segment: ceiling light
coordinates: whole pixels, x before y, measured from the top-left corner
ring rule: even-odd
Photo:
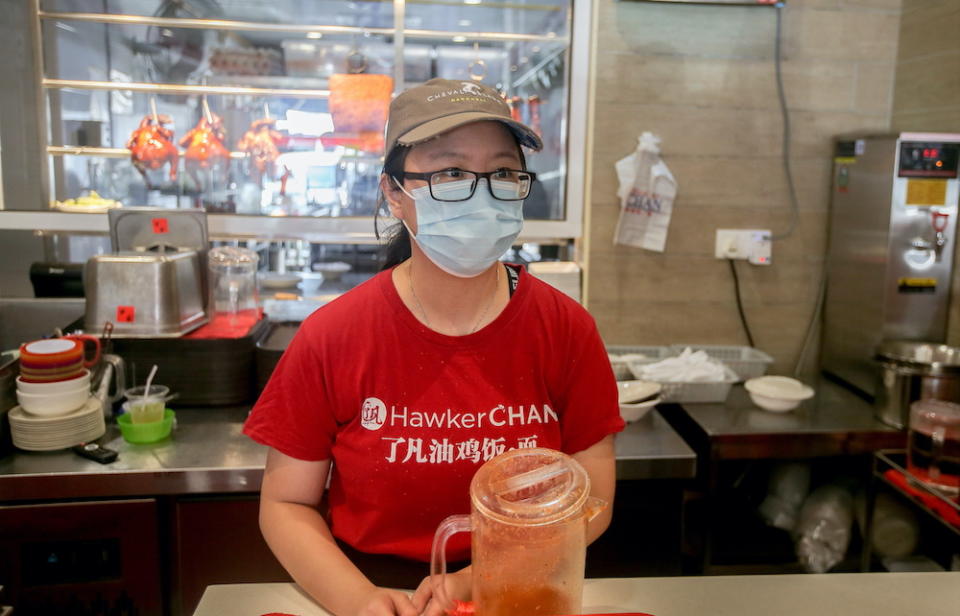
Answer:
[[[457,35],[459,36],[456,36],[452,37],[452,41],[456,43],[459,43],[466,42],[467,38],[464,36]]]
[[[318,39],[322,38],[323,34],[320,32],[311,31],[306,34],[306,38],[311,39]]]

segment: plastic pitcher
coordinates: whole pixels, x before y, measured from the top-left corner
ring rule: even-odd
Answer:
[[[472,531],[472,596],[477,616],[523,616],[579,614],[581,607],[588,521],[607,507],[606,501],[590,496],[589,476],[581,465],[565,453],[543,448],[511,450],[488,461],[477,472],[470,484],[471,514],[451,516],[439,524],[434,538],[431,567],[431,582],[435,597],[446,610],[453,604],[444,587],[446,543],[452,534]]]

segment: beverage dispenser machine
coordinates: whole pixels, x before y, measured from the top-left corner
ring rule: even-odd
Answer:
[[[960,181],[957,174],[960,161],[960,134],[926,133],[901,133],[897,134],[843,137],[836,140],[833,174],[821,361],[823,370],[871,396],[875,394],[879,369],[873,358],[879,344],[884,340],[945,341],[955,247]]]

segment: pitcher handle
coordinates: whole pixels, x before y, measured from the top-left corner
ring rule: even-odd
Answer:
[[[434,597],[445,612],[452,607],[453,603],[446,591],[445,583],[446,579],[446,545],[451,536],[460,532],[468,532],[472,531],[471,516],[466,514],[449,516],[441,522],[436,531],[432,546],[430,579]]]

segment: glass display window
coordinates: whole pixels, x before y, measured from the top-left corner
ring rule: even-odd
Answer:
[[[579,236],[583,197],[581,172],[583,152],[569,144],[585,132],[586,91],[571,92],[573,73],[586,67],[586,51],[574,54],[574,38],[585,51],[588,28],[575,37],[572,0],[530,0],[491,2],[281,0],[269,3],[247,0],[34,0],[43,58],[39,79],[46,101],[50,208],[65,211],[99,211],[119,204],[170,207],[204,207],[208,212],[279,219],[307,217],[312,229],[334,234],[372,231],[383,158],[383,126],[389,101],[401,90],[434,77],[483,82],[500,90],[516,117],[542,133],[544,150],[526,155],[528,166],[539,177],[524,210],[532,236],[558,238]],[[589,2],[577,7],[589,16]]]

